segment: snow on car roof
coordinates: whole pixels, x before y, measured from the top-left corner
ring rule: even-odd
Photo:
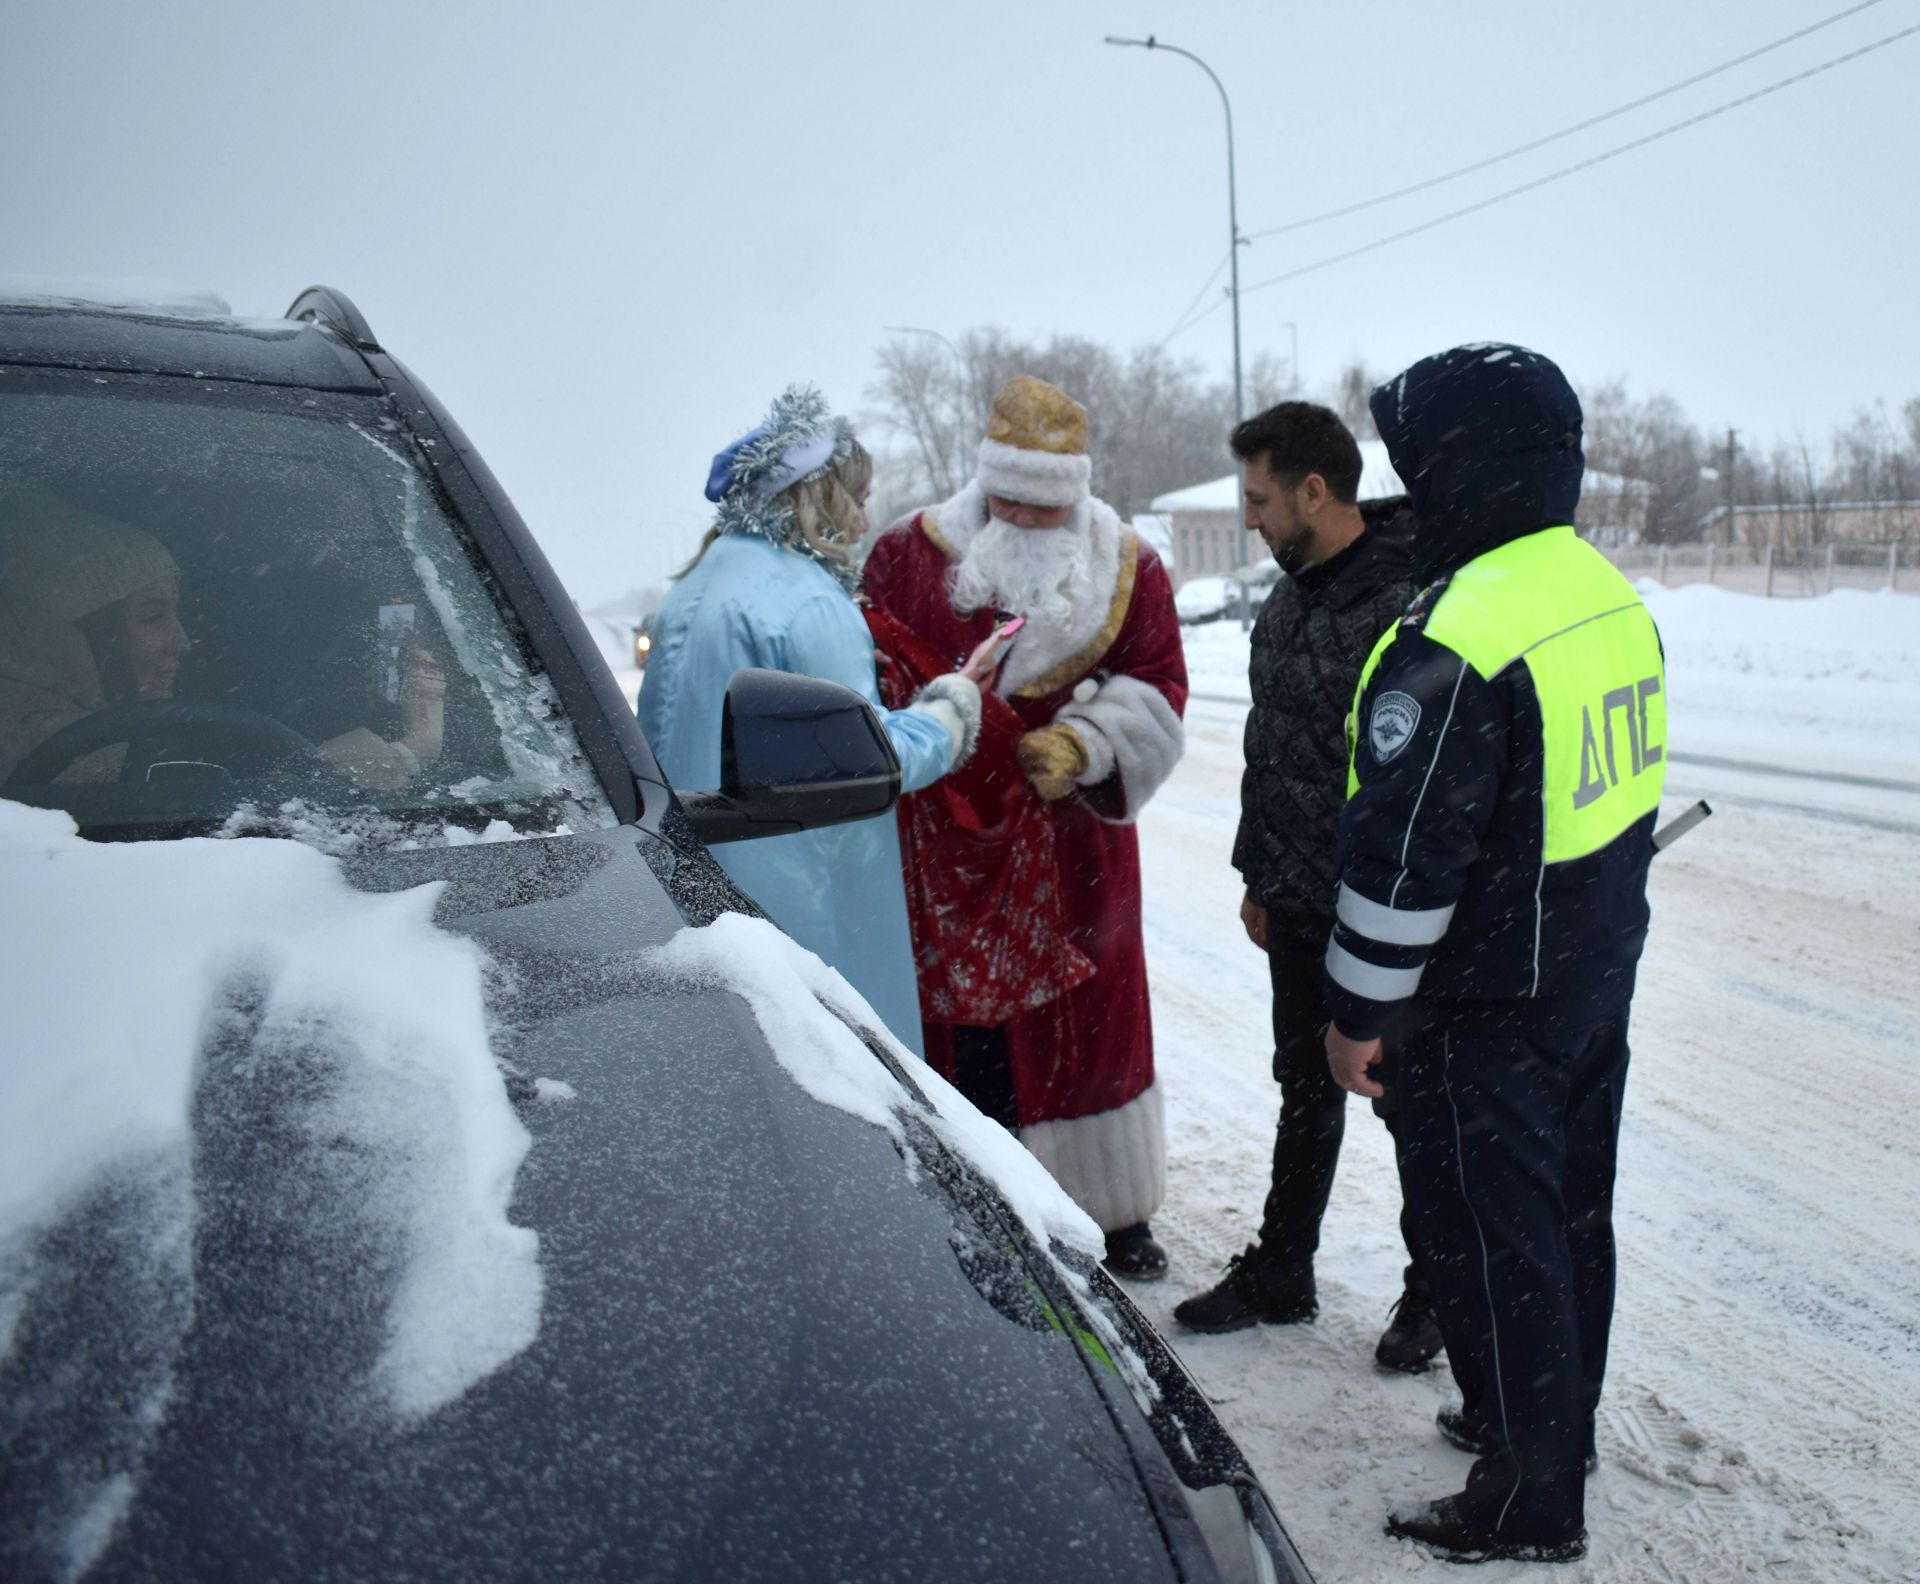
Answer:
[[[143,277],[74,277],[0,275],[0,302],[10,305],[87,308],[170,317],[233,319],[233,311],[224,298],[209,290]]]

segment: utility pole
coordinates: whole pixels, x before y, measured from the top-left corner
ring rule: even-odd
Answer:
[[[1737,430],[1730,427],[1727,432],[1726,455],[1724,470],[1725,488],[1728,515],[1727,528],[1727,542],[1731,547],[1736,541],[1736,500],[1735,475],[1736,441]]]

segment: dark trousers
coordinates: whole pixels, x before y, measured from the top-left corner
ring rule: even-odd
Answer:
[[[1465,1497],[1472,1516],[1518,1541],[1567,1539],[1583,1522],[1584,1472],[1604,1376],[1616,1278],[1611,1209],[1618,1135],[1628,1056],[1626,1017],[1559,1039],[1498,1037],[1454,1031],[1440,1014],[1428,1012],[1402,1032],[1394,1050],[1399,1119],[1396,1139],[1403,1191],[1451,1366],[1469,1417],[1488,1430],[1499,1450],[1474,1464]]]
[[[1261,1263],[1300,1282],[1310,1275],[1343,1139],[1347,1096],[1330,1075],[1323,1038],[1329,1018],[1322,996],[1324,965],[1332,918],[1269,909],[1268,947],[1274,1044],[1273,1074],[1281,1089],[1281,1109],[1275,1138],[1272,1173],[1258,1237]],[[1410,1254],[1406,1275],[1408,1287],[1419,1287],[1420,1277]],[[1410,1231],[1403,1209],[1403,1237]],[[1392,1128],[1392,1114],[1381,1112]]]
[[[1017,1133],[1018,1113],[1005,1028],[956,1025],[952,1029],[952,1045],[955,1064],[954,1087],[986,1117]]]

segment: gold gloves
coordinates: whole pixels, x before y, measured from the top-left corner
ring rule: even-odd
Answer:
[[[1017,755],[1021,768],[1043,800],[1051,802],[1066,796],[1072,789],[1077,776],[1086,769],[1089,761],[1086,748],[1080,736],[1069,726],[1055,724],[1028,732],[1018,740]]]

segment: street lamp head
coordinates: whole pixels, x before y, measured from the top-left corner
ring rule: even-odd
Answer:
[[[1115,36],[1106,36],[1104,42],[1110,45],[1140,47],[1152,49],[1157,47],[1155,37],[1150,35],[1145,40],[1119,37]]]

